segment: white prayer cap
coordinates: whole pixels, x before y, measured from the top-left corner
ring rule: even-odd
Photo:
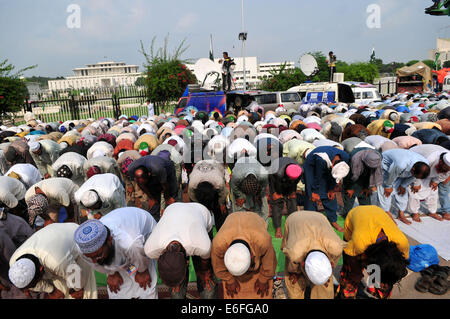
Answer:
[[[64,149],[68,147],[69,146],[67,142],[62,142],[59,144],[62,149]]]
[[[237,119],[237,123],[246,122],[248,122],[249,119],[248,118],[246,115],[242,115]]]
[[[93,206],[98,202],[99,198],[98,194],[94,191],[91,190],[84,193],[81,198],[81,204],[86,207],[88,208]]]
[[[349,173],[350,172],[350,168],[348,164],[344,162],[340,162],[332,168],[332,177],[336,179],[336,183],[340,183],[342,179],[346,177]]]
[[[92,158],[106,156],[105,152],[99,149],[100,150],[96,150],[93,154]]]
[[[17,288],[22,289],[28,286],[34,278],[36,270],[35,265],[32,260],[26,258],[22,258],[14,263],[12,267],[10,268],[8,273],[10,281],[14,284]]]
[[[251,261],[251,257],[249,249],[245,245],[241,243],[236,243],[228,248],[225,254],[224,258],[224,262],[227,269],[232,275],[237,277],[242,275],[246,273],[250,266]]]
[[[34,141],[29,143],[29,147],[31,152],[35,152],[39,150],[41,146],[42,145],[38,142]]]
[[[332,274],[332,267],[330,262],[327,256],[323,253],[318,251],[313,252],[309,253],[305,261],[305,271],[309,279],[313,284],[318,286],[323,285],[329,280]]]
[[[444,156],[443,158],[444,162],[447,166],[450,166],[450,152],[447,152]]]

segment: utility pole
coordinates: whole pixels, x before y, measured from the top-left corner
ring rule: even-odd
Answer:
[[[242,42],[242,48],[243,68],[243,82],[244,80],[243,86],[243,90],[246,90],[247,85],[246,84],[246,70],[245,51],[245,42],[247,39],[247,33],[245,32],[244,15],[244,0],[242,0],[242,31],[239,35],[239,40],[243,41]]]

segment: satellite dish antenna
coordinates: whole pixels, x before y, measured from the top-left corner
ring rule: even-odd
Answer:
[[[204,86],[207,85],[211,86],[214,82],[215,80],[211,77],[211,73],[219,73],[220,75],[221,69],[221,65],[217,63],[215,63],[209,59],[205,58],[203,58],[198,60],[195,64],[193,68],[194,69],[194,73],[198,80],[201,81],[200,85]]]
[[[309,54],[306,54],[301,57],[300,62],[300,68],[302,71],[308,78],[313,76],[317,74],[319,71],[318,65],[316,60],[313,56]]]

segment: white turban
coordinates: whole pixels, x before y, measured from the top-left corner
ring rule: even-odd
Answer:
[[[93,206],[98,202],[99,198],[98,194],[94,191],[91,190],[84,193],[81,198],[81,204],[86,207],[88,208]]]
[[[14,265],[10,268],[8,273],[10,281],[14,284],[17,288],[22,289],[28,286],[34,278],[36,271],[35,265],[32,260],[26,258],[22,258],[14,263]]]
[[[309,253],[305,261],[305,271],[309,279],[313,284],[318,286],[323,285],[329,280],[332,274],[332,269],[331,264],[327,256],[323,253],[318,251],[313,252]]]
[[[35,152],[39,150],[41,146],[42,145],[38,142],[34,141],[29,143],[29,147],[31,152]]]
[[[443,159],[446,165],[449,166],[450,166],[450,152],[448,152],[444,155]]]
[[[349,174],[350,168],[348,164],[344,162],[341,162],[337,164],[332,168],[332,177],[336,179],[336,183],[340,183],[342,179],[346,177]]]
[[[251,257],[249,249],[245,245],[241,243],[237,243],[228,248],[225,254],[224,259],[225,265],[227,269],[232,275],[237,277],[242,275],[246,273],[250,266],[251,262]]]
[[[105,152],[101,150],[96,150],[93,154],[92,158],[100,157],[105,156],[106,156]]]

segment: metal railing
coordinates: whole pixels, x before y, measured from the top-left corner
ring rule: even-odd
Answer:
[[[397,93],[397,82],[395,81],[380,82],[382,81],[379,82],[375,84],[378,88],[379,93],[382,95],[386,95],[393,94]]]

